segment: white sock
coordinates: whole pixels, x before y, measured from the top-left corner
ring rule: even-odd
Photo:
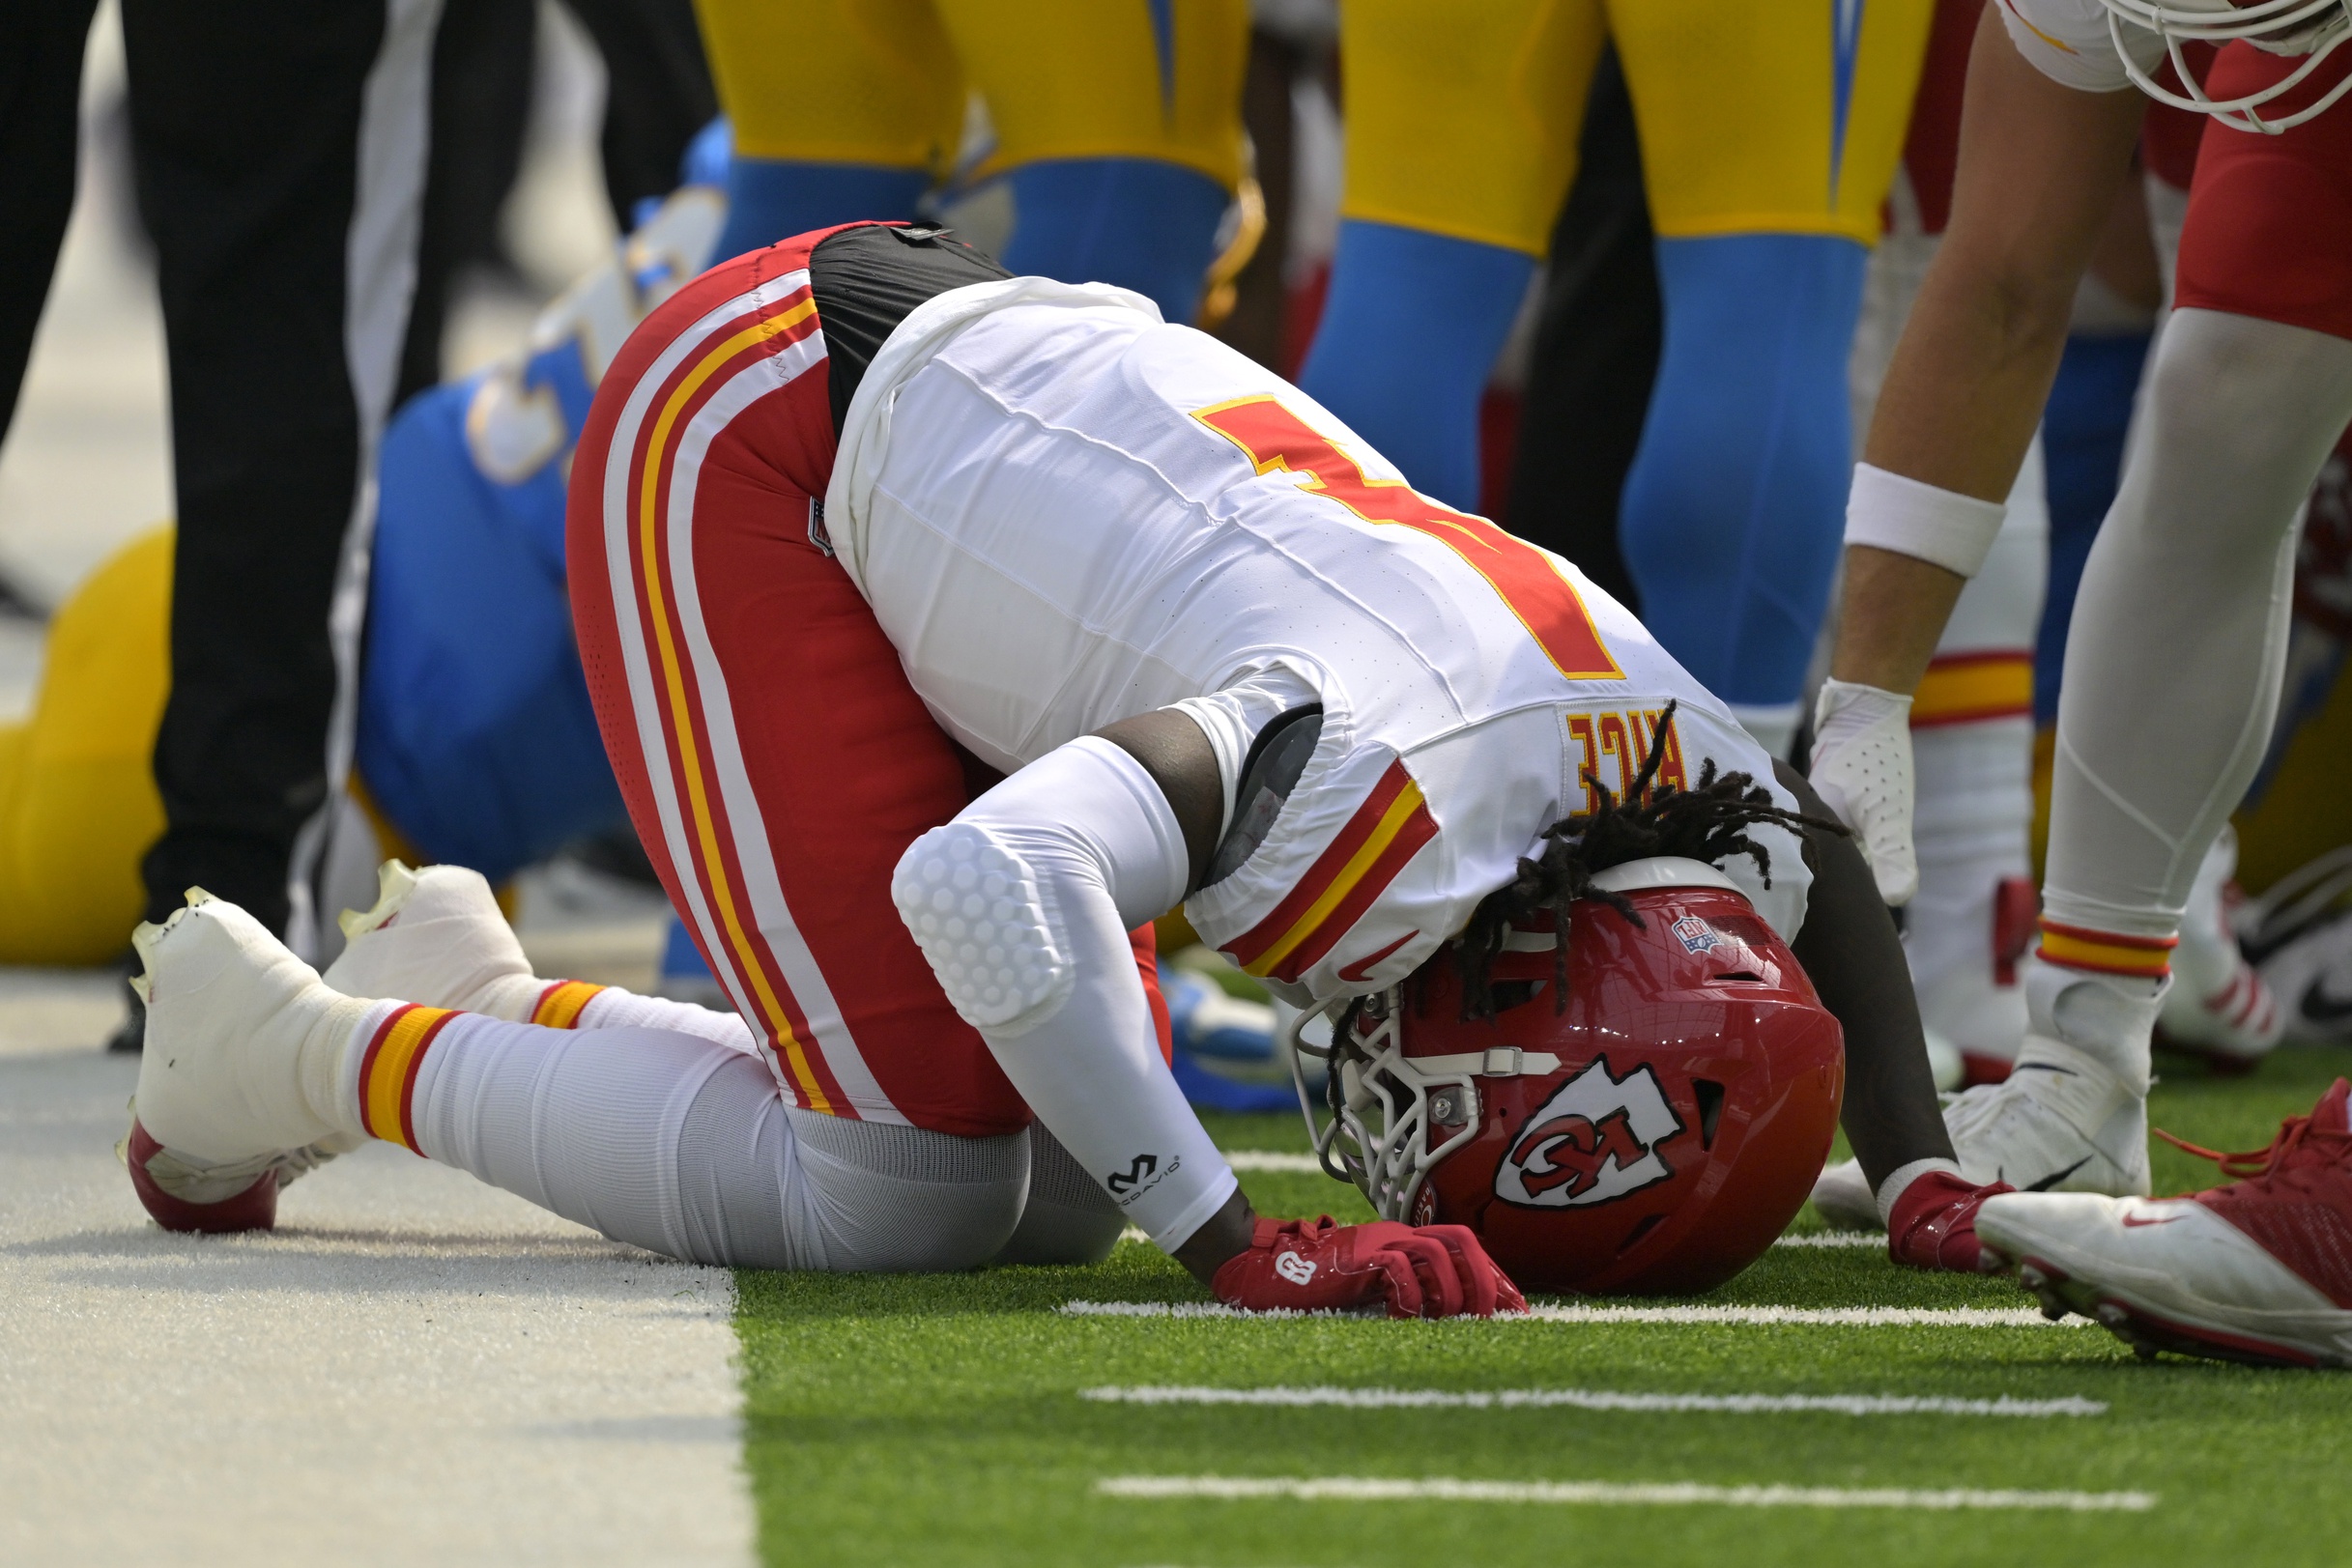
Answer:
[[[575,1027],[580,1029],[648,1028],[696,1036],[748,1054],[760,1055],[764,1047],[739,1014],[666,998],[641,995],[613,985],[600,988],[580,1012]]]
[[[1875,1194],[1881,1224],[1890,1229],[1893,1209],[1910,1185],[1920,1177],[1933,1172],[1939,1172],[1956,1176],[1962,1176],[1958,1163],[1950,1158],[1929,1157],[1912,1161],[1899,1167],[1880,1183]]]
[[[1029,1169],[1026,1133],[978,1139],[816,1115],[790,1108],[764,1062],[697,1035],[640,1028],[557,1029],[416,1008],[390,1022],[432,1032],[413,1057],[395,1061],[379,1049],[376,1071],[398,1070],[398,1082],[373,1083],[354,1066],[353,1104],[366,1098],[379,1131],[390,1127],[416,1151],[613,1238],[688,1261],[778,1269],[951,1270],[976,1267],[999,1251],[1018,1220]]]

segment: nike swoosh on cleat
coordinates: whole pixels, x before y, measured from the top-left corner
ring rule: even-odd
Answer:
[[[2300,1010],[2306,1017],[2320,1023],[2338,1023],[2352,1017],[2352,999],[2339,999],[2328,994],[2325,987],[2326,976],[2313,979],[2301,999]]]
[[[2121,1223],[2127,1228],[2137,1228],[2148,1226],[2161,1225],[2178,1222],[2183,1216],[2173,1215],[2157,1218],[2147,1218],[2131,1215],[2122,1216]]]
[[[2078,1075],[2074,1070],[2051,1063],[2020,1063],[2013,1068],[2013,1074],[2030,1071],[2041,1071],[2069,1076]]]
[[[2074,1164],[2024,1186],[2021,1190],[2037,1192],[2048,1191],[2090,1162],[2091,1156],[2086,1155]]]

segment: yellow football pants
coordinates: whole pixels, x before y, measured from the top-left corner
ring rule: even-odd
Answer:
[[[968,90],[985,100],[998,141],[984,174],[1042,159],[1120,157],[1156,158],[1193,168],[1234,189],[1244,169],[1239,93],[1249,47],[1248,0],[1168,0],[1164,10],[1138,0],[697,0],[698,14],[737,151],[753,157],[921,168],[937,178],[949,172],[961,140]]]
[[[1881,232],[1880,209],[1902,151],[1935,0],[1346,0],[1341,12],[1347,160],[1342,215],[1423,230],[1541,256],[1574,173],[1589,84],[1604,42],[1615,41],[1633,100],[1654,231],[1665,239],[1755,233],[1836,234],[1871,245]]]
[[[55,965],[99,964],[122,955],[146,904],[139,861],[165,826],[162,807],[152,777],[151,757],[169,683],[169,626],[173,531],[165,527],[142,535],[108,560],[64,603],[51,622],[43,680],[30,720],[0,727],[0,963]]]

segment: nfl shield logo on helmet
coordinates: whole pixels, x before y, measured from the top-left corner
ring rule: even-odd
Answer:
[[[1711,951],[1722,940],[1705,919],[1695,914],[1684,916],[1673,924],[1671,930],[1689,954],[1698,955]]]
[[[1655,1148],[1683,1128],[1650,1068],[1642,1066],[1621,1080],[1612,1076],[1603,1057],[1563,1085],[1528,1121],[1504,1156],[1495,1179],[1495,1194],[1508,1203],[1539,1209],[1604,1204],[1669,1178],[1674,1174]]]

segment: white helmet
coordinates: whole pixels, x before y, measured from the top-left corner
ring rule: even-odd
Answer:
[[[2236,130],[2277,134],[2316,117],[2352,90],[2352,74],[2348,74],[2314,103],[2276,119],[2262,117],[2260,108],[2300,86],[2352,32],[2352,0],[2251,0],[2240,6],[2228,0],[2104,0],[2111,39],[2131,80],[2151,98],[2177,108],[2210,114]],[[2208,98],[2182,53],[2182,43],[2193,42],[2223,43],[2241,39],[2269,53],[2305,58],[2286,77],[2259,91],[2223,101]],[[2140,65],[2122,31],[2127,25],[2157,36],[2164,43],[2187,96],[2159,84]]]

